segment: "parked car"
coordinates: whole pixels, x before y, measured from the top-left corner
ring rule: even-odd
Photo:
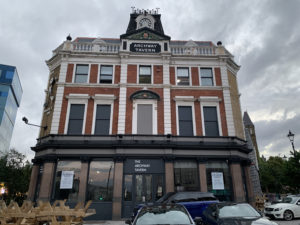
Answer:
[[[207,192],[169,192],[156,201],[156,203],[161,203],[159,204],[166,203],[164,204],[177,203],[183,205],[188,211],[192,217],[192,218],[201,217],[202,215],[203,210],[210,204],[219,202],[217,198],[211,193]],[[132,221],[137,213],[138,209],[139,209],[146,204],[139,204],[134,208]],[[147,204],[150,205],[152,204]]]
[[[266,216],[271,218],[274,219],[280,219],[291,220],[294,218],[300,217],[300,196],[296,195],[291,195],[282,199],[281,203],[279,203],[265,207],[265,208],[264,212]]]
[[[197,220],[202,221],[199,218],[194,221],[189,213],[183,205],[177,204],[154,204],[156,205],[148,206],[143,206],[138,212],[133,222],[130,220],[126,220],[126,224],[135,225],[160,225],[162,224],[167,225],[165,224],[171,225],[175,224],[186,225],[194,225],[198,224]]]
[[[254,225],[276,225],[277,223],[271,221],[264,217],[250,205],[247,203],[216,203],[208,206],[203,212],[202,219],[202,223],[205,225],[233,225],[237,224]]]

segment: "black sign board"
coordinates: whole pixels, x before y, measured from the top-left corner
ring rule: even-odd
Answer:
[[[127,159],[125,163],[124,170],[125,173],[164,173],[164,165],[162,160],[148,159]]]
[[[130,51],[132,52],[149,53],[159,53],[161,52],[161,48],[160,44],[156,43],[131,43],[130,46]]]

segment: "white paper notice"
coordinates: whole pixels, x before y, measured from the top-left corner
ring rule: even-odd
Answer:
[[[61,177],[60,188],[61,189],[72,189],[73,183],[73,181],[74,171],[62,171]]]
[[[221,172],[213,172],[211,173],[212,179],[212,189],[215,190],[224,190],[224,186],[223,173]]]

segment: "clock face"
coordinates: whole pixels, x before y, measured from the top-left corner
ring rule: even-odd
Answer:
[[[140,28],[145,27],[151,28],[151,24],[152,26],[151,20],[147,18],[144,18],[139,21],[139,26]]]

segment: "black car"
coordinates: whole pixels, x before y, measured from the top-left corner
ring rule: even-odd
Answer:
[[[203,210],[210,204],[219,202],[217,198],[211,193],[207,192],[169,192],[156,201],[156,205],[158,203],[160,204],[165,203],[163,204],[177,203],[183,205],[189,212],[192,217],[192,218],[201,217],[202,215]],[[139,204],[134,209],[132,220],[134,219],[137,212],[142,206],[145,206],[145,204]]]
[[[162,225],[160,224],[169,225],[174,225],[172,224],[181,225],[194,225],[198,224],[197,221],[198,219],[200,223],[199,218],[194,221],[184,206],[177,204],[154,204],[156,205],[148,206],[143,206],[138,212],[138,213],[135,218],[134,221],[128,220],[127,219],[126,224],[135,225]]]
[[[261,214],[256,211],[252,206],[247,203],[215,203],[217,204],[212,204],[207,207],[203,212],[202,219],[202,223],[205,225],[241,225],[239,224],[248,225],[277,225],[277,223],[270,221],[266,218],[263,218]]]

